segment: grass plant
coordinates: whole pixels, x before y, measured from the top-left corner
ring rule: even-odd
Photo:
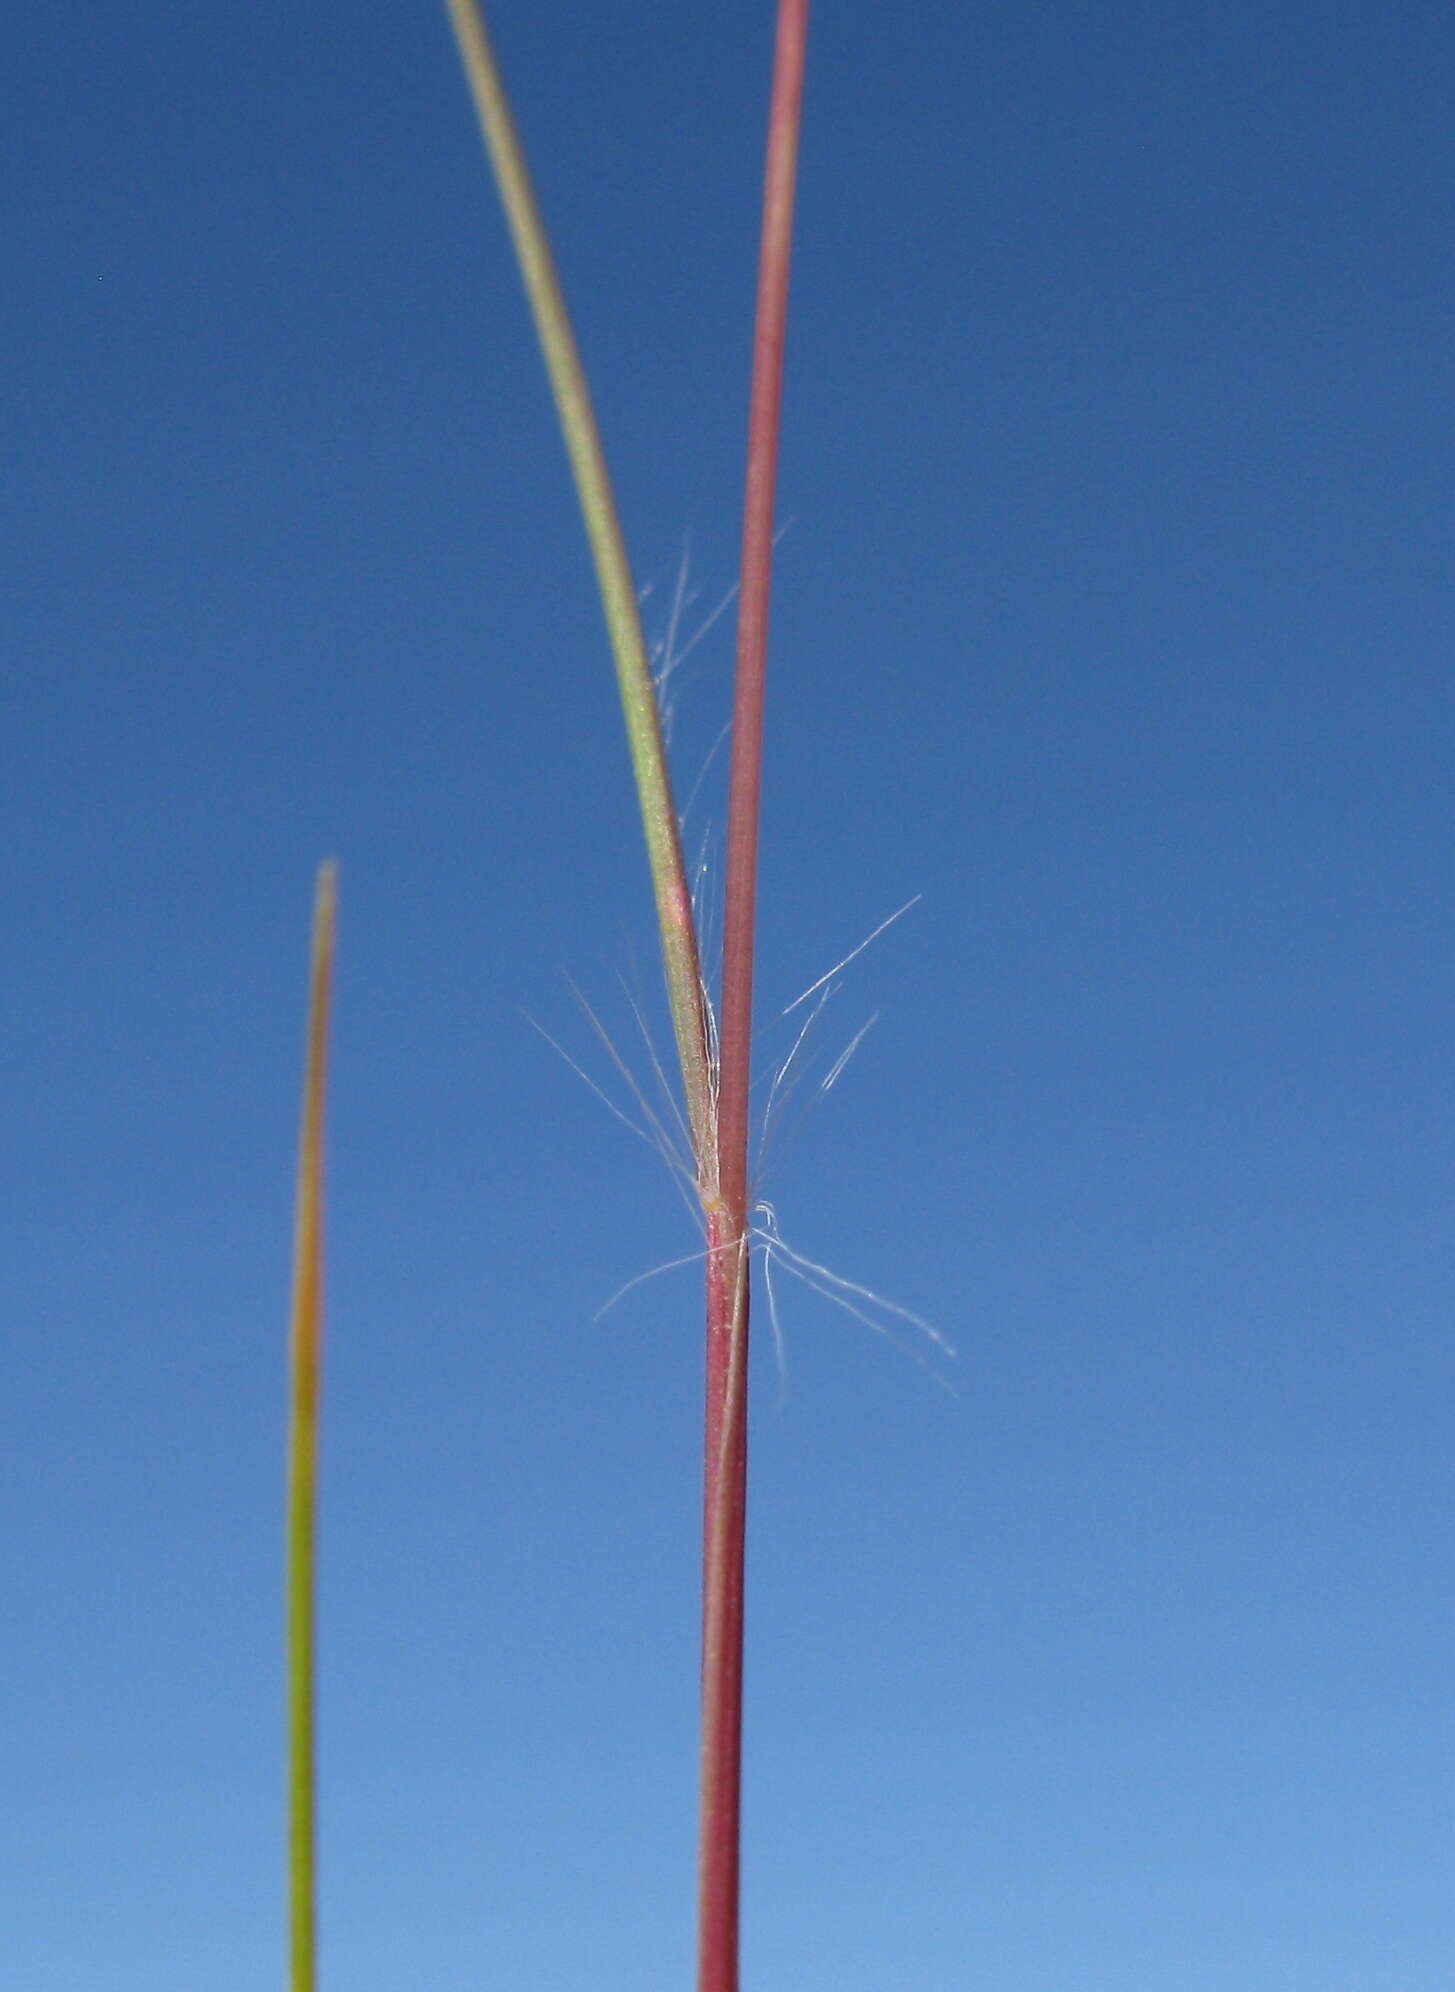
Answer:
[[[477,0],[446,0],[529,298],[586,526],[614,655],[644,824],[697,1186],[707,1238],[707,1316],[697,1992],[735,1992],[738,1983],[743,1633],[751,1244],[748,1177],[750,1058],[765,678],[788,284],[808,14],[807,0],[780,0],[772,87],[752,373],[729,791],[720,1034],[707,988],[664,747],[662,719],[609,474],[575,337],[495,53]]]

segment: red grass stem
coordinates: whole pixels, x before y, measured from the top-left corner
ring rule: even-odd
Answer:
[[[769,129],[751,394],[728,823],[718,1108],[719,1207],[710,1213],[704,1551],[702,1780],[700,1825],[698,1992],[738,1992],[742,1695],[749,1315],[747,1169],[754,942],[765,679],[777,466],[793,214],[809,0],[780,0]]]
[[[794,197],[809,0],[781,0],[767,163],[750,412],[728,822],[721,1014],[719,1116],[720,1190],[739,1216],[746,1201],[748,1106],[756,891],[765,678],[783,370]]]

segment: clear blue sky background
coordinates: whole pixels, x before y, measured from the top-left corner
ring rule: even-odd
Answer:
[[[820,7],[813,25],[789,373],[764,834],[763,1022],[915,891],[924,901],[856,964],[818,1035],[819,1072],[872,1012],[880,1023],[764,1182],[791,1244],[930,1318],[959,1344],[952,1400],[902,1348],[784,1281],[787,1393],[758,1340],[751,1549],[745,1987],[784,1992],[1437,1992],[1452,1949],[1451,1298],[1451,23],[1439,5],[921,5]],[[657,986],[645,864],[590,572],[525,310],[441,12],[368,0],[349,14],[263,5],[23,10],[8,31],[4,93],[5,1204],[3,1977],[24,1992],[247,1992],[281,1982],[280,1509],[293,1156],[313,867],[341,859],[322,1602],[323,1946],[330,1992],[657,1992],[689,1983],[694,1852],[700,1311],[693,1269],[648,1282],[595,1324],[615,1288],[695,1242],[664,1172],[528,1027],[527,1009],[603,1084],[610,1068],[565,987],[570,974],[630,1048],[622,974]],[[734,572],[770,8],[499,4],[494,20],[591,367],[649,617],[659,633],[685,543],[706,609]],[[677,749],[685,789],[727,715],[727,623],[684,666]]]

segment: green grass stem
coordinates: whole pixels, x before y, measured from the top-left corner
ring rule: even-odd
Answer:
[[[286,1555],[289,1947],[291,1992],[317,1992],[316,1912],[315,1627],[317,1496],[323,1300],[322,1252],[324,1124],[330,1010],[336,926],[337,871],[329,862],[318,873],[313,927],[307,1050],[298,1164],[290,1344],[290,1411],[287,1474]]]
[[[704,1210],[711,1212],[717,1196],[715,1081],[696,931],[652,675],[633,581],[593,405],[554,261],[497,60],[477,0],[447,0],[448,9],[525,284],[586,526],[615,662],[649,856],[672,1020]]]

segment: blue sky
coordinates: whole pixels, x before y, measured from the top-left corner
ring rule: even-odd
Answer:
[[[952,1399],[902,1347],[783,1280],[786,1387],[760,1331],[754,1391],[744,1985],[767,1992],[1435,1992],[1451,1958],[1451,1162],[1450,23],[1440,7],[924,5],[819,7],[810,50],[770,687],[760,978],[763,1024],[914,892],[923,900],[854,965],[815,1037],[820,1074],[872,1013],[876,1028],[764,1177],[790,1245],[937,1323],[958,1346]],[[375,4],[330,18],[268,1],[256,8],[27,11],[7,50],[5,649],[6,1183],[7,1824],[0,1885],[8,1974],[28,1992],[242,1991],[282,1981],[280,1509],[292,1179],[312,872],[331,853],[343,870],[333,1105],[322,1613],[323,1965],[338,1992],[656,1992],[690,1978],[701,1308],[692,1268],[604,1299],[695,1241],[663,1170],[530,1029],[527,1011],[603,1084],[611,1078],[567,975],[642,1069],[623,977],[658,1011],[650,899],[604,637],[530,328],[441,11]],[[651,629],[660,634],[686,548],[701,613],[734,575],[770,9],[498,5],[493,19],[590,366]],[[684,665],[675,749],[685,791],[727,716],[727,624]],[[691,828],[711,832],[715,763]]]

